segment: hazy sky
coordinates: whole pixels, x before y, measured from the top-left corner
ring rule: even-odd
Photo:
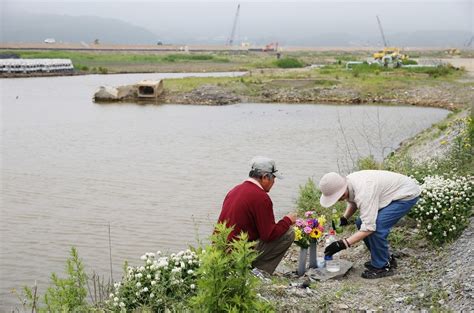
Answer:
[[[148,29],[160,36],[166,37],[179,36],[187,37],[220,38],[224,40],[229,36],[238,3],[241,3],[240,16],[238,22],[237,37],[242,40],[261,37],[270,40],[278,40],[278,36],[303,37],[309,34],[321,34],[340,33],[378,35],[376,15],[380,17],[386,34],[421,31],[448,31],[452,30],[473,32],[474,0],[428,1],[417,0],[405,1],[364,1],[358,0],[332,1],[234,1],[230,0],[212,1],[186,1],[182,0],[168,1],[131,1],[103,0],[99,1],[87,0],[36,1],[8,0],[1,0],[2,15],[15,12],[45,13],[76,16],[95,16],[119,19]]]

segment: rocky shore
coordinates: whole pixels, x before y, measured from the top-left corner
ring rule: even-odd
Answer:
[[[189,92],[173,92],[167,91],[162,99],[163,103],[178,104],[224,105],[242,102],[263,103],[321,103],[344,104],[375,104],[398,105],[411,105],[444,108],[451,110],[464,107],[466,103],[471,103],[474,92],[473,88],[467,84],[455,84],[445,83],[441,88],[432,86],[422,85],[403,90],[396,89],[387,91],[382,96],[359,90],[337,85],[320,87],[292,87],[289,81],[285,87],[280,87],[271,83],[263,84],[254,95],[249,95],[245,92],[216,85],[203,85]]]

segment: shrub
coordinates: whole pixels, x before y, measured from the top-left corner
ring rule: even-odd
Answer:
[[[243,233],[240,236],[240,240],[233,241],[229,243],[227,239],[232,229],[227,228],[223,223],[216,226],[216,232],[210,237],[213,244],[208,246],[203,252],[201,258],[201,266],[198,271],[199,278],[197,284],[198,288],[197,295],[192,298],[190,302],[194,312],[265,312],[272,311],[271,307],[257,296],[256,290],[259,280],[250,272],[252,261],[256,259],[257,253],[253,248],[256,243],[248,242],[247,234]]]
[[[402,65],[417,65],[418,63],[418,62],[412,59],[402,59]]]
[[[295,58],[286,57],[275,61],[275,65],[280,68],[300,68],[304,66],[304,64],[299,60]]]
[[[447,178],[440,176],[429,176],[424,179],[424,182],[421,186],[422,191],[421,198],[409,215],[415,218],[422,233],[430,240],[435,243],[441,244],[455,239],[461,235],[462,231],[469,223],[469,218],[472,214],[472,209],[474,204],[473,193],[473,184],[472,179],[458,176]]]
[[[72,246],[70,256],[67,260],[66,272],[68,276],[67,278],[59,278],[54,272],[51,277],[52,286],[49,286],[44,296],[44,301],[45,307],[42,307],[38,302],[39,298],[31,288],[27,287],[24,288],[26,297],[29,304],[33,311],[42,312],[68,312],[87,311],[88,305],[86,300],[87,292],[87,276],[84,271],[84,267],[82,261],[80,260],[76,249]]]
[[[376,161],[372,154],[364,158],[361,158],[357,160],[357,169],[360,170],[377,170],[381,169],[382,165]]]
[[[149,309],[154,312],[175,311],[183,311],[186,307],[186,299],[195,294],[196,280],[196,271],[199,266],[199,258],[197,254],[189,249],[176,254],[172,254],[168,257],[162,256],[160,252],[155,253],[147,253],[140,258],[144,261],[144,265],[136,267],[127,267],[122,281],[114,284],[114,291],[111,293],[107,302],[109,310],[116,312]]]
[[[305,212],[310,211],[314,211],[321,215],[325,216],[330,220],[337,220],[342,213],[343,213],[345,209],[345,205],[343,202],[339,202],[331,208],[325,208],[320,205],[320,200],[321,192],[316,186],[313,180],[309,178],[305,185],[299,187],[299,196],[297,200],[297,207],[299,216],[304,216]]]
[[[409,68],[405,68],[406,71],[417,73],[424,73],[430,75],[428,76],[434,78],[447,76],[455,72],[456,70],[455,68],[449,65],[439,65],[441,66],[433,67],[423,67]]]
[[[108,73],[108,69],[104,67],[99,67],[98,70],[100,74],[106,74]]]

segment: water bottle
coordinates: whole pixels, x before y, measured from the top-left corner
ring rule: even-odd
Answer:
[[[330,272],[338,272],[340,269],[340,264],[339,255],[335,254],[331,256],[325,256],[326,271]],[[326,238],[326,247],[332,243],[333,242],[337,241],[335,232],[332,228],[329,232],[328,236]]]

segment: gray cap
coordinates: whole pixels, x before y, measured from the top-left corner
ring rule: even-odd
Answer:
[[[260,156],[255,156],[251,161],[251,169],[254,170],[258,170],[266,173],[270,173],[276,177],[280,179],[284,178],[279,174],[277,173],[278,171],[276,168],[275,161],[272,159],[266,157]]]

